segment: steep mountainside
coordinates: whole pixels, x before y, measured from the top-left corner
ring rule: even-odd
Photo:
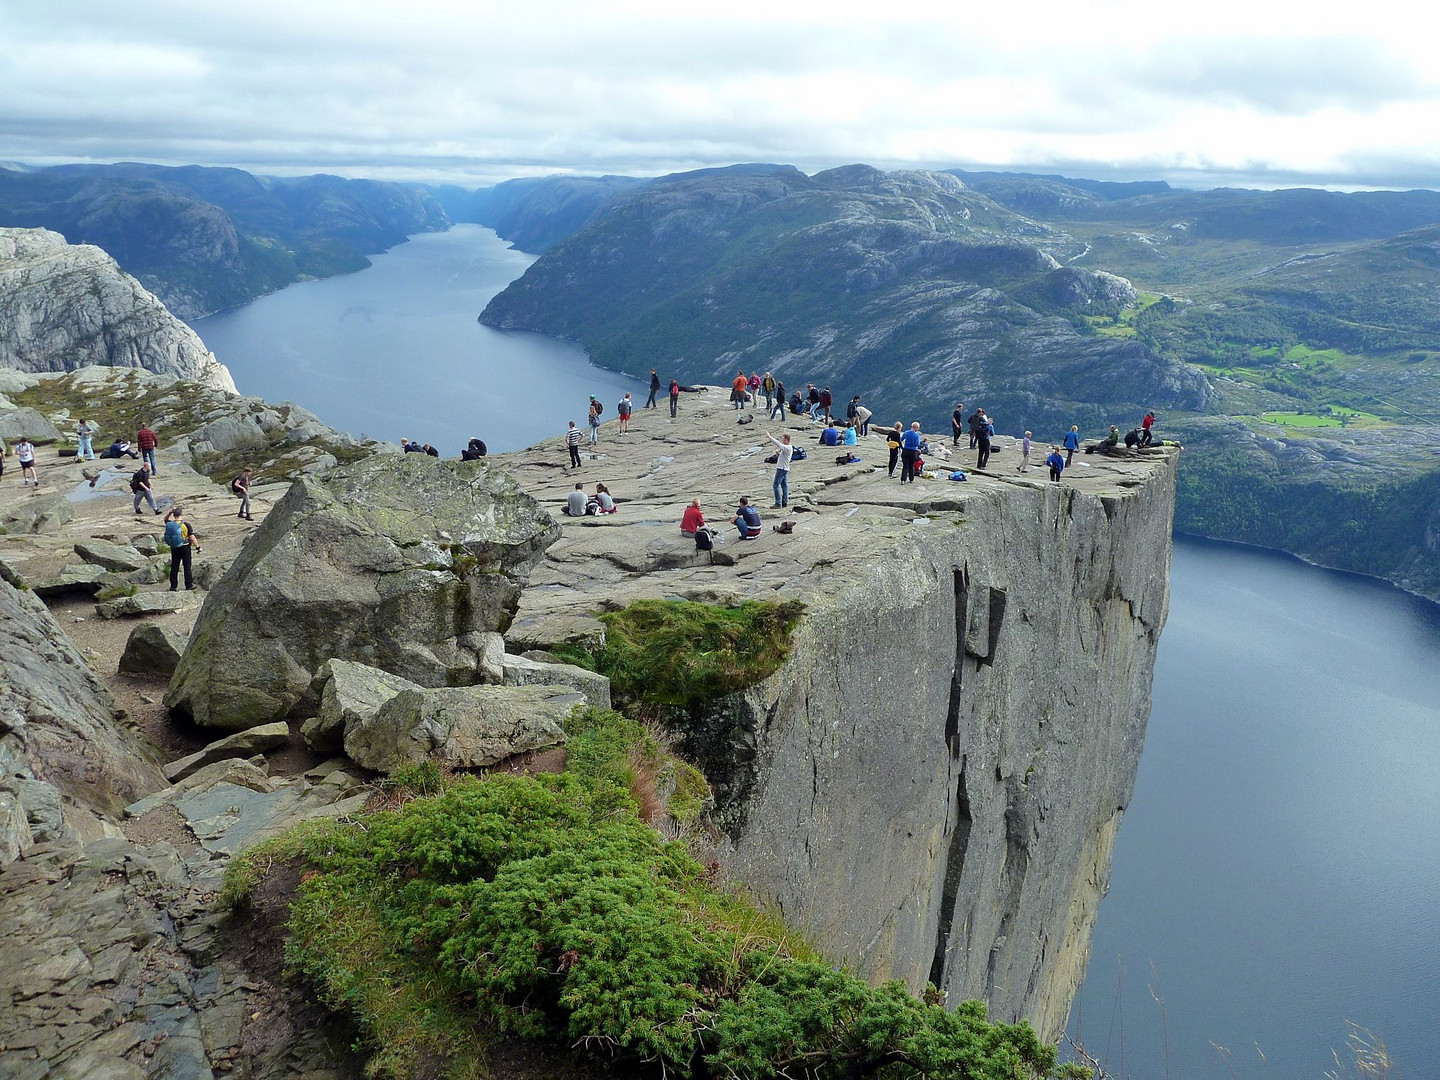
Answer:
[[[96,246],[66,244],[64,237],[50,231],[0,228],[0,367],[29,372],[65,371],[88,365],[138,368],[199,382],[234,393],[235,387],[228,370],[208,351],[199,337]]]
[[[1037,224],[969,191],[950,175],[848,167],[810,176],[779,165],[771,171],[683,175],[654,182],[601,210],[589,225],[547,254],[488,306],[481,319],[492,326],[538,330],[583,341],[600,364],[640,374],[658,362],[684,379],[725,379],[737,369],[772,369],[792,387],[814,378],[906,410],[924,407],[934,420],[964,395],[982,394],[992,414],[1097,422],[1115,407],[1132,410],[1147,405],[1200,409],[1208,398],[1204,378],[1134,342],[1080,336],[1071,323],[1072,312],[1115,312],[1135,298],[1127,283],[1107,275],[1061,267],[1085,246],[1065,232]]]
[[[538,254],[542,253],[585,225],[599,208],[617,195],[649,182],[638,178],[619,176],[583,177],[556,176],[541,178],[510,180],[494,186],[473,191],[457,188],[437,189],[436,194],[453,220],[475,222],[490,228],[522,250]]]
[[[72,242],[99,245],[185,319],[244,302],[298,280],[356,270],[366,265],[365,255],[384,251],[413,233],[446,228],[450,222],[436,200],[424,190],[394,184],[321,175],[297,178],[262,178],[234,169],[123,164],[0,171],[0,225],[49,228],[62,233]]]

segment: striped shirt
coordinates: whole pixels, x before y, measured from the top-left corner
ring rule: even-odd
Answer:
[[[566,432],[565,439],[568,446],[578,446],[581,440],[582,434],[580,430],[572,427]]]

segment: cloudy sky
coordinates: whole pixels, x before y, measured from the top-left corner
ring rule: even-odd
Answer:
[[[271,173],[314,172],[479,184],[559,171],[645,175],[740,161],[789,162],[809,171],[856,161],[883,166],[1015,168],[1111,178],[1164,178],[1186,186],[1440,187],[1440,68],[1409,4],[1217,0],[1185,5],[1037,0],[1030,3],[799,3],[561,2],[232,0],[0,0],[0,159],[37,163],[129,160],[230,165]]]

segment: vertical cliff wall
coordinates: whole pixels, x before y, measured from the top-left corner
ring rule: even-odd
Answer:
[[[623,501],[614,520],[560,518],[565,531],[532,576],[506,640],[513,651],[603,633],[593,614],[644,597],[800,600],[807,606],[790,660],[763,684],[690,717],[686,742],[717,788],[717,815],[728,831],[725,870],[827,949],[874,977],[900,977],[916,990],[932,979],[955,999],[982,998],[1000,1019],[1028,1018],[1049,1038],[1058,1038],[1083,971],[1119,821],[1130,797],[1148,718],[1154,657],[1166,612],[1177,450],[1161,450],[1122,460],[1083,455],[1059,485],[1036,469],[1021,476],[1008,448],[965,483],[931,480],[904,486],[886,474],[884,444],[861,442],[861,464],[836,465],[818,448],[791,473],[793,534],[724,543],[711,559],[677,534],[679,511],[697,494],[711,520],[728,521],[739,494],[768,506],[770,444],[709,393],[684,400],[680,420],[640,414],[632,436],[601,441],[603,458],[582,465],[583,480],[605,480]],[[508,465],[541,500],[559,501],[575,479],[551,465],[565,458],[558,443],[508,458]],[[796,443],[814,444],[815,428],[791,420]]]

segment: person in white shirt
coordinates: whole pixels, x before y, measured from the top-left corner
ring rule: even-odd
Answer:
[[[775,502],[773,508],[782,508],[788,506],[788,474],[793,453],[790,436],[786,434],[779,439],[767,431],[767,437],[777,446],[776,469],[773,485]]]

